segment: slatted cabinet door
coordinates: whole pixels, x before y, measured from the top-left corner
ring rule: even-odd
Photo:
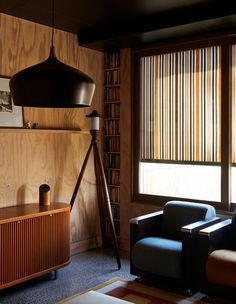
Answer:
[[[41,213],[37,216],[33,216],[28,218],[19,219],[0,224],[0,240],[1,244],[0,253],[0,261],[1,265],[0,274],[0,289],[4,288],[54,270],[63,266],[69,262],[70,258],[70,218],[69,207],[68,209],[60,212],[50,212],[45,214]]]
[[[64,263],[64,262],[69,260],[70,256],[70,236],[68,227],[70,226],[69,219],[69,212],[65,213],[64,211],[59,213],[49,214],[48,216],[42,217],[42,221],[41,225],[42,229],[40,244],[42,244],[40,251],[41,269],[48,269]]]

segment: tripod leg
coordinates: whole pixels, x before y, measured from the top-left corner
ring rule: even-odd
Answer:
[[[99,212],[100,224],[102,236],[102,241],[104,244],[105,238],[105,230],[104,215],[104,211],[103,200],[104,194],[100,191],[101,187],[101,181],[99,168],[98,163],[96,160],[95,150],[93,150],[94,154],[94,165],[96,178],[97,190],[97,195]]]
[[[104,197],[106,204],[106,205],[108,212],[108,216],[111,227],[112,236],[115,249],[117,264],[119,269],[121,268],[121,264],[119,256],[118,246],[117,239],[115,231],[114,223],[111,208],[109,194],[106,181],[104,170],[102,163],[97,146],[95,141],[94,146],[94,152],[95,158],[98,164],[98,168],[100,172],[101,181],[102,187],[102,189],[104,193]]]
[[[87,165],[88,160],[93,144],[93,143],[92,141],[88,150],[82,166],[77,182],[70,202],[71,209],[69,210],[72,210],[76,196],[78,192],[83,176],[85,170]]]

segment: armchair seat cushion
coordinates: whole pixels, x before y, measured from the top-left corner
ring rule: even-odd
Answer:
[[[209,282],[227,286],[236,287],[236,251],[234,251],[226,249],[220,249],[212,252],[208,257],[207,263],[206,266],[206,272],[207,278]]]
[[[174,240],[167,239],[159,237],[148,237],[138,241],[133,248],[132,254],[132,258],[134,265],[138,268],[151,273],[162,276],[176,278],[182,278],[182,242]]]

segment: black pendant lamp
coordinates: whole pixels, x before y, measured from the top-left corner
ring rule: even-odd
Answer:
[[[40,63],[20,71],[13,76],[10,80],[10,89],[14,104],[18,106],[33,107],[59,108],[87,107],[91,104],[95,88],[95,83],[88,75],[72,67],[61,62],[56,58],[53,44],[54,32],[54,0],[52,0],[52,18],[53,22],[52,31],[52,40],[50,52],[48,59]]]

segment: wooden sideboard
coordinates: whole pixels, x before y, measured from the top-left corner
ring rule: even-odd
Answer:
[[[37,277],[65,266],[70,262],[70,205],[63,203],[51,203],[50,206],[39,206],[39,204],[29,204],[4,208],[0,209],[0,290],[13,285]]]

